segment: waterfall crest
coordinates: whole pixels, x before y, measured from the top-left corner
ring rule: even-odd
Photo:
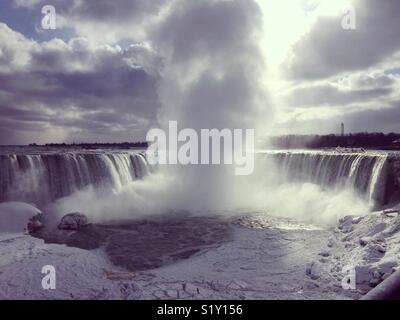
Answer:
[[[144,154],[139,152],[106,152],[99,153],[83,152],[48,153],[27,155],[23,154],[0,155],[0,201],[17,200],[31,202],[40,205],[49,203],[59,198],[67,196],[89,185],[101,186],[110,185],[115,188],[119,188],[137,179],[141,179],[149,173],[149,168]]]
[[[144,152],[132,151],[100,150],[102,151],[63,151],[41,152],[0,154],[0,202],[16,200],[34,203],[40,206],[50,203],[57,199],[67,196],[87,186],[120,188],[151,173],[154,169],[148,163]],[[259,153],[258,158],[267,160],[269,170],[279,177],[278,182],[310,182],[326,188],[335,189],[349,188],[355,191],[370,203],[374,208],[387,204],[394,192],[398,192],[398,173],[395,169],[397,164],[400,168],[400,159],[388,153],[345,153],[322,151],[309,151],[293,150],[291,151],[267,151]]]
[[[385,204],[389,199],[391,190],[388,184],[390,176],[389,161],[388,162],[389,154],[379,153],[345,153],[318,151],[319,152],[307,151],[276,151],[263,153],[264,157],[272,159],[274,164],[277,168],[278,173],[283,181],[298,182],[310,182],[325,187],[336,189],[348,187],[354,190],[369,201],[372,206]]]

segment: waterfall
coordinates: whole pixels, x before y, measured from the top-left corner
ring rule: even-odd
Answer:
[[[370,202],[371,206],[384,205],[388,200],[389,196],[389,189],[387,185],[389,172],[388,165],[388,154],[380,153],[344,153],[320,151],[272,151],[262,153],[263,157],[273,161],[281,181],[298,182],[310,182],[327,188],[337,189],[348,187],[355,191]]]
[[[0,155],[0,201],[17,200],[31,202],[40,205],[49,203],[59,198],[67,196],[89,185],[100,186],[110,185],[117,189],[149,174],[149,168],[144,154],[137,152],[103,152],[98,153],[88,152],[65,152],[61,153],[25,154],[18,154]]]
[[[65,152],[56,150],[45,152],[34,152],[26,155],[24,151],[7,154],[0,154],[0,202],[13,200],[30,202],[39,205],[43,205],[71,194],[87,186],[120,188],[151,173],[154,169],[147,163],[145,153],[134,151],[87,151]],[[386,153],[344,153],[321,151],[272,151],[262,152],[257,156],[268,161],[269,168],[279,178],[277,182],[310,182],[326,188],[337,189],[350,188],[370,202],[372,206],[380,206],[386,204],[394,191],[398,190],[398,186],[393,186],[390,182],[399,180],[394,172],[393,167],[400,163],[399,159]]]

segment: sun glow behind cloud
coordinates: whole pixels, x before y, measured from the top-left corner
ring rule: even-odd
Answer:
[[[287,120],[294,115],[286,113],[287,107],[281,97],[291,90],[293,83],[288,82],[283,73],[283,64],[287,58],[291,55],[291,50],[294,45],[313,28],[318,19],[325,17],[338,17],[338,25],[341,25],[341,18],[352,4],[352,0],[282,0],[278,1],[274,0],[256,0],[263,13],[264,30],[263,31],[262,46],[268,67],[268,73],[265,81],[268,87],[271,99],[275,106],[277,119],[277,123]],[[271,128],[270,134],[274,134],[275,128]],[[333,112],[327,112],[326,116],[330,115]],[[310,115],[301,115],[306,117]]]
[[[277,69],[287,56],[291,47],[304,35],[309,32],[318,18],[325,16],[336,16],[341,13],[344,13],[346,9],[351,5],[352,1],[348,0],[282,0],[278,1],[274,0],[257,0],[258,3],[263,13],[264,19],[264,49],[266,54],[268,65],[273,69]],[[342,21],[338,19],[338,25]]]
[[[134,139],[143,139],[147,130],[146,123],[156,124],[160,104],[158,82],[164,75],[164,63],[170,49],[159,49],[157,45],[176,39],[178,57],[198,55],[199,69],[183,75],[186,81],[205,71],[201,64],[208,54],[220,47],[224,58],[242,57],[243,50],[253,49],[248,61],[254,61],[254,54],[262,61],[252,85],[262,88],[266,97],[260,98],[260,109],[270,110],[271,104],[275,106],[274,129],[268,121],[260,120],[272,134],[333,133],[343,121],[349,131],[399,131],[400,78],[398,68],[400,58],[399,23],[400,1],[393,0],[255,0],[260,6],[255,6],[252,0],[220,0],[186,1],[153,0],[73,1],[74,5],[58,0],[49,1],[57,6],[57,31],[39,30],[41,6],[49,2],[45,0],[3,0],[0,18],[0,49],[3,53],[0,65],[0,77],[6,85],[2,90],[0,105],[4,106],[0,120],[0,143],[52,142],[54,135],[43,132],[51,127],[64,131],[69,140],[105,139],[123,141],[132,139],[132,133],[136,128],[125,114],[133,114],[139,119],[145,119]],[[357,30],[342,30],[341,23],[352,3],[356,10]],[[56,116],[70,104],[74,105],[82,116],[79,122]],[[107,129],[114,126],[125,127],[125,134],[117,135]],[[214,78],[220,81],[225,73],[212,69]],[[200,11],[186,10],[191,3],[204,8]],[[248,36],[254,46],[239,46]],[[197,55],[197,51],[190,48],[203,47],[204,54]],[[242,8],[236,14],[226,9],[238,7]],[[228,97],[241,91],[236,89],[229,91]],[[241,76],[231,77],[239,83]],[[93,108],[99,112],[87,115]]]

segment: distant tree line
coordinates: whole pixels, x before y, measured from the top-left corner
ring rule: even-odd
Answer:
[[[380,149],[391,149],[400,150],[400,134],[396,133],[391,133],[387,134],[381,133],[356,133],[344,135],[345,136],[330,134],[332,135],[290,135],[271,137],[271,143],[274,148],[280,148],[284,149],[299,148],[317,149],[326,148],[334,148],[338,147],[351,148]]]
[[[33,143],[29,145],[30,147],[59,148],[69,148],[92,149],[121,149],[140,148],[144,148],[144,149],[148,147],[148,142],[133,142],[111,143],[99,143],[71,143],[70,144],[64,143],[50,143],[42,145],[37,144]]]

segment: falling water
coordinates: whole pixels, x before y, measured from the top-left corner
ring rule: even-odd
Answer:
[[[389,196],[387,187],[388,175],[388,154],[378,153],[348,153],[326,152],[296,151],[278,151],[262,153],[265,158],[272,159],[276,167],[282,181],[305,182],[310,182],[322,186],[337,189],[345,187],[349,187],[361,195],[369,201],[371,205],[382,205],[387,201]]]
[[[76,191],[90,185],[98,187],[111,187],[117,190],[126,185],[138,179],[142,179],[151,172],[152,167],[148,165],[144,153],[133,151],[87,151],[65,152],[57,151],[51,152],[26,154],[22,151],[14,154],[0,154],[0,201],[14,200],[31,202],[40,205],[46,204],[63,197],[70,195]],[[388,160],[389,155],[382,153],[351,153],[296,151],[271,151],[261,153],[261,157],[273,162],[273,169],[281,182],[310,182],[325,187],[339,190],[346,187],[357,192],[374,206],[387,203],[393,190],[389,183],[393,177]]]
[[[20,200],[32,202],[40,205],[52,202],[56,199],[67,196],[89,185],[101,186],[110,185],[117,189],[137,179],[141,179],[150,172],[144,154],[136,152],[115,152],[81,153],[66,152],[62,153],[35,154],[29,155],[22,154],[0,155],[0,201],[13,200]]]

